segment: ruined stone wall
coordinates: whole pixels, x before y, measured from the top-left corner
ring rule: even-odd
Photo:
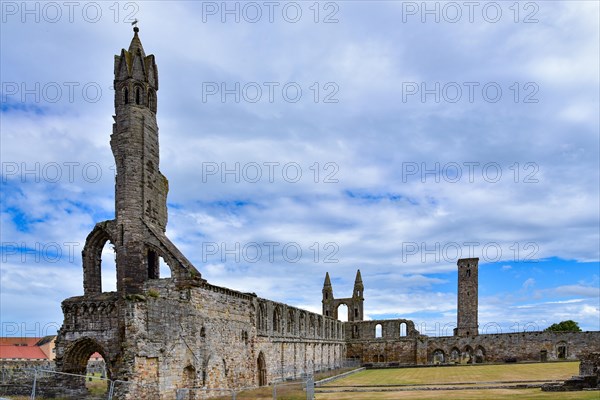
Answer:
[[[341,366],[346,354],[342,322],[283,304],[258,298],[253,294],[243,293],[203,283],[196,287],[179,287],[173,279],[147,280],[142,294],[127,296],[124,301],[125,319],[119,378],[134,382],[117,393],[124,399],[154,398],[173,399],[178,388],[205,387],[210,389],[247,387],[270,383],[277,380],[299,378],[302,374],[316,370],[336,368]],[[265,372],[263,383],[259,378],[260,367],[259,359],[263,359]]]
[[[466,362],[472,358],[473,362],[540,361],[552,361],[560,359],[577,360],[581,354],[591,351],[600,351],[600,332],[534,332],[495,334],[489,334],[467,337],[446,337],[428,338],[427,348],[428,352],[428,361],[433,363],[433,355],[437,350],[444,355],[444,362]],[[460,360],[456,357],[456,353],[460,354]]]
[[[417,344],[417,339],[420,335],[412,321],[404,319],[394,319],[392,320],[376,320],[345,323],[345,338],[347,342],[347,358],[351,359],[360,360],[364,363],[416,364],[419,356],[419,350]]]
[[[344,327],[347,344],[347,358],[359,360],[364,363],[385,363],[389,365],[409,364],[413,365],[447,363],[467,363],[531,361],[577,360],[581,354],[591,351],[600,351],[600,332],[533,332],[502,334],[488,334],[472,336],[430,337],[419,334],[412,321],[400,319],[394,320],[380,320],[345,323]],[[405,324],[406,328],[401,330],[400,324]],[[375,329],[379,324],[381,329]],[[381,336],[377,338],[379,331]]]

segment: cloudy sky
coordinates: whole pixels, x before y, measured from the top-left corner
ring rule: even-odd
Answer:
[[[450,335],[456,320],[456,260],[461,257],[479,257],[479,319],[481,332],[536,330],[565,319],[577,320],[584,330],[600,330],[599,235],[599,4],[591,1],[473,2],[334,1],[330,2],[119,2],[26,3],[1,2],[1,156],[2,160],[0,308],[3,335],[40,335],[55,332],[62,322],[61,300],[82,293],[81,249],[94,223],[114,217],[114,162],[109,145],[113,111],[113,56],[129,46],[132,20],[137,17],[145,52],[155,55],[159,71],[158,114],[162,171],[170,181],[168,234],[209,282],[320,312],[323,277],[329,270],[336,297],[350,297],[357,268],[361,270],[365,288],[365,313],[369,319],[402,317],[414,320],[423,334]],[[108,244],[103,253],[103,290],[115,289],[114,255]]]

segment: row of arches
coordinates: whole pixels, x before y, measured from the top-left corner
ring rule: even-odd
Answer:
[[[156,113],[157,109],[156,93],[154,89],[150,87],[146,89],[140,84],[137,83],[132,85],[126,84],[120,89],[120,97],[117,97],[118,103],[117,105],[127,105],[131,104],[145,106],[155,113]]]
[[[438,348],[431,352],[429,362],[432,364],[446,364],[450,363],[459,364],[468,364],[485,363],[486,351],[483,346],[479,345],[474,348],[468,345],[460,349],[457,346],[453,347],[448,351]]]
[[[407,323],[403,322],[401,324],[400,322],[400,326],[398,334],[399,337],[406,337],[407,335]],[[376,324],[375,327],[375,338],[383,338],[383,325],[381,324]],[[389,333],[389,335],[394,336],[396,335],[393,333]]]
[[[342,322],[297,309],[290,307],[284,307],[278,304],[272,307],[268,307],[266,302],[259,302],[257,313],[257,329],[259,333],[265,334],[307,337],[323,338],[344,339],[344,334]]]

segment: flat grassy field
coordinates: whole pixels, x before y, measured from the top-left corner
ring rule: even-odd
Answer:
[[[386,400],[403,399],[410,400],[433,399],[456,400],[488,400],[507,399],[530,400],[542,399],[569,400],[598,400],[600,394],[598,391],[580,392],[560,392],[556,393],[542,392],[541,389],[491,389],[487,390],[472,390],[424,391],[378,392],[352,393],[320,393],[316,395],[315,400]]]
[[[506,399],[510,398],[527,399],[600,399],[600,392],[560,392],[556,393],[542,392],[540,388],[526,389],[479,389],[480,386],[506,385],[514,385],[518,382],[538,382],[552,380],[562,381],[578,373],[579,362],[559,362],[553,363],[483,365],[450,367],[410,368],[374,370],[366,370],[332,382],[317,389],[316,400],[379,400],[402,399],[442,399],[446,400],[463,399]],[[403,389],[412,389],[412,384],[436,390],[413,390],[391,391],[396,386]],[[445,386],[468,387],[468,390],[437,390]],[[333,393],[322,393],[323,390],[337,391]]]
[[[338,386],[353,385],[360,386],[383,385],[394,385],[473,382],[510,381],[557,380],[564,380],[578,373],[579,362],[558,362],[554,363],[509,364],[493,365],[482,365],[447,367],[413,368],[366,370],[335,381],[325,386]]]

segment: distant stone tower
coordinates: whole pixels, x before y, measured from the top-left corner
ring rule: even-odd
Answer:
[[[322,292],[323,296],[322,305],[323,303],[323,315],[338,319],[338,308],[341,304],[345,304],[348,309],[348,321],[362,321],[364,316],[364,310],[363,306],[364,300],[364,287],[360,271],[359,269],[356,275],[352,297],[348,298],[334,299],[333,291],[328,271],[326,275]]]
[[[473,336],[478,334],[478,258],[468,258],[466,259],[459,259],[457,263],[458,267],[457,324],[455,331],[455,335],[460,336]]]

